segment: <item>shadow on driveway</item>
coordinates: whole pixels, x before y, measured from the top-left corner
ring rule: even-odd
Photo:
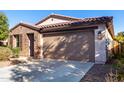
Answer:
[[[89,63],[73,62],[40,62],[38,63],[28,64],[24,63],[26,64],[20,64],[17,66],[11,69],[11,79],[12,81],[21,82],[77,82],[81,80],[81,79],[93,65],[93,63]]]

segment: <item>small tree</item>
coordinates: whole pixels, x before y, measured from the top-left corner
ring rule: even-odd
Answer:
[[[123,52],[124,51],[123,47],[124,49],[124,32],[119,32],[115,38],[115,40],[117,40],[121,45],[121,51]]]
[[[4,13],[0,13],[0,40],[4,40],[7,39],[9,33],[9,29],[8,20],[5,14]]]
[[[118,42],[123,43],[124,43],[124,32],[119,32],[115,38]]]

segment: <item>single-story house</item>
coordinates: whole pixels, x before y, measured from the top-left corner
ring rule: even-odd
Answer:
[[[10,29],[9,41],[9,45],[14,48],[19,46],[20,50],[20,54],[19,55],[23,57],[29,57],[49,59],[62,60],[71,60],[78,61],[91,62],[103,64],[106,62],[110,54],[113,47],[114,34],[113,23],[113,17],[111,16],[96,17],[90,18],[75,18],[56,14],[52,14],[33,25],[25,23],[20,23]]]

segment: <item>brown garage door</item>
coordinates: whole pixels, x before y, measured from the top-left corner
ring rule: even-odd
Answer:
[[[57,59],[71,60],[84,61],[94,61],[94,33],[93,31],[76,31],[74,32],[70,32],[60,33],[44,34],[43,37],[43,52],[44,58]]]

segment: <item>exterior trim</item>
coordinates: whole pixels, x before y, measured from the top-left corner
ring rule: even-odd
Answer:
[[[62,31],[61,32],[65,31],[70,32],[68,31],[79,30],[85,30],[89,29],[87,30],[92,29],[98,29],[98,27],[96,26],[93,26],[89,27],[78,27],[72,28],[74,27],[70,28],[61,28],[53,29],[49,29],[46,31],[47,30],[43,31],[41,29],[41,33],[47,33],[58,32]]]

